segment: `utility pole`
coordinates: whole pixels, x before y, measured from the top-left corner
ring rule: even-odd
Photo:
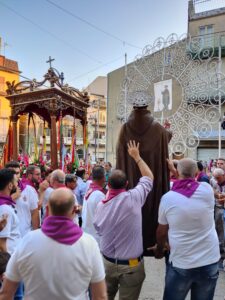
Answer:
[[[219,116],[220,116],[219,120],[218,137],[219,135],[218,144],[218,157],[221,157],[221,126],[222,118],[221,101],[221,78],[222,62],[221,41],[221,36],[219,33],[219,56],[218,73],[218,85],[219,107]]]
[[[97,102],[97,134],[98,138],[97,143],[97,155],[99,159],[99,122],[100,108],[100,99],[98,99]]]
[[[97,119],[95,115],[94,119],[95,125],[95,161],[97,164]]]

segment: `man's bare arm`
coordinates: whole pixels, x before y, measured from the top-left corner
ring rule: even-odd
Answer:
[[[19,283],[18,282],[14,282],[6,278],[3,281],[3,285],[1,290],[0,293],[0,300],[13,300],[14,298],[15,293],[17,289]]]
[[[153,174],[150,168],[149,167],[140,156],[139,149],[139,144],[138,142],[137,145],[135,141],[129,141],[128,146],[128,152],[130,156],[134,159],[138,166],[141,174],[142,176],[146,176],[153,180],[154,178]]]
[[[31,211],[31,221],[33,230],[38,229],[40,227],[40,223],[39,212],[38,208]]]
[[[0,238],[0,251],[5,252],[7,252],[6,242],[6,238]]]
[[[107,294],[107,292],[105,280],[102,280],[102,281],[95,283],[91,283],[91,289],[92,299],[95,300],[106,300],[108,299]]]
[[[167,247],[168,243],[168,233],[169,227],[170,226],[166,225],[159,224],[157,230],[156,234],[157,246],[157,250],[158,254],[160,254],[164,255],[164,252]]]

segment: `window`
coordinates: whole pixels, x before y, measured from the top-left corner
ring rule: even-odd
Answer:
[[[106,122],[105,113],[106,112],[100,112],[100,123],[105,123]]]
[[[199,31],[201,47],[203,48],[210,47],[214,46],[214,39],[213,32],[214,34],[214,29],[213,25],[204,25],[206,26],[201,26],[199,27]]]
[[[4,92],[4,90],[5,78],[1,76],[0,77],[0,92]]]
[[[67,136],[70,137],[72,137],[73,129],[72,128],[68,128]]]
[[[104,131],[100,131],[99,134],[99,139],[104,139],[105,137],[105,132]]]
[[[213,25],[206,25],[204,26],[200,26],[199,29],[199,35],[203,35],[212,34],[214,33],[214,29]]]

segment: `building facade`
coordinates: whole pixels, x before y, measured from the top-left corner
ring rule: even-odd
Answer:
[[[220,120],[213,123],[209,133],[207,127],[207,121],[205,121],[204,128],[206,134],[199,134],[202,117],[210,113],[213,108],[213,102],[214,92],[211,85],[207,85],[208,66],[218,69],[218,59],[214,61],[214,57],[218,58],[219,52],[219,46],[221,46],[221,72],[225,75],[225,65],[224,61],[225,53],[225,8],[215,9],[211,11],[204,11],[196,13],[194,0],[189,1],[188,20],[188,28],[187,37],[173,43],[173,35],[168,39],[165,47],[162,47],[163,41],[159,38],[154,45],[156,50],[152,51],[146,47],[146,55],[144,60],[135,61],[127,66],[128,70],[134,69],[133,74],[128,74],[128,79],[135,90],[135,83],[137,89],[144,88],[147,92],[149,97],[154,98],[154,104],[149,107],[154,117],[163,125],[163,120],[168,119],[172,124],[171,128],[173,132],[174,140],[176,137],[176,147],[171,147],[171,154],[174,157],[180,157],[187,156],[202,160],[207,160],[218,157],[218,139]],[[126,68],[122,67],[108,74],[107,144],[107,159],[115,164],[116,145],[119,132],[124,119],[118,116],[124,114],[124,109],[129,111],[130,107],[126,107],[121,105],[121,97],[124,102],[124,79],[126,79]],[[160,94],[156,91],[166,87],[171,89],[167,92],[171,94],[170,109],[161,109]],[[189,147],[185,151],[181,151],[183,146],[180,141],[187,144],[186,138],[191,135],[191,128],[193,133],[198,137],[198,142],[195,147],[193,140]],[[206,65],[206,60],[212,55],[212,64]],[[224,141],[222,140],[222,156],[225,156]],[[199,50],[198,60],[195,59],[197,50]],[[128,86],[127,97],[131,95]],[[202,116],[200,110],[197,106],[199,106],[203,109]],[[224,102],[224,95],[221,95],[222,103]],[[224,108],[222,104],[222,107],[221,116],[224,112]],[[222,130],[222,139],[225,135]],[[180,100],[182,96],[185,101]],[[196,50],[195,47],[202,48]],[[182,104],[185,102],[186,107]],[[192,106],[193,110],[189,110]],[[149,85],[148,81],[152,83]]]
[[[103,76],[98,76],[94,81],[85,88],[85,90],[88,94],[90,98],[89,102],[90,106],[87,110],[88,117],[88,134],[89,146],[88,153],[89,151],[91,161],[95,162],[100,161],[105,161],[106,157],[106,135],[107,113],[106,111],[107,107],[107,77]]]
[[[11,110],[10,108],[9,101],[5,98],[6,94],[7,85],[6,82],[8,81],[17,83],[19,80],[19,71],[18,64],[16,61],[9,59],[4,56],[0,55],[0,157],[2,157],[2,153],[3,147],[5,143],[8,131],[9,125],[9,118],[11,114]]]

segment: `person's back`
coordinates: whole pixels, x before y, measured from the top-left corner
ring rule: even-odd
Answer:
[[[119,299],[137,300],[138,299],[145,276],[143,256],[142,229],[142,208],[146,200],[148,193],[151,191],[153,183],[153,175],[150,169],[140,156],[139,151],[139,145],[134,141],[129,141],[127,150],[130,156],[136,163],[142,176],[137,186],[126,193],[126,188],[128,184],[126,174],[121,170],[113,170],[109,178],[108,185],[109,189],[104,200],[99,203],[95,212],[94,225],[100,237],[100,249],[104,258],[104,262],[106,273],[106,278],[108,298],[110,300],[114,299],[119,289]]]
[[[218,275],[218,262],[220,257],[219,248],[219,244],[215,228],[214,217],[214,194],[210,185],[204,182],[200,183],[195,180],[197,169],[197,162],[189,158],[184,158],[179,161],[177,167],[178,180],[173,185],[172,190],[164,195],[160,202],[157,233],[157,244],[154,250],[156,258],[162,258],[169,245],[170,253],[169,258],[167,262],[164,293],[163,300],[185,300],[190,289],[191,291],[191,299],[196,299],[213,300]]]
[[[146,177],[142,177],[136,188],[128,191],[125,191],[118,195],[111,201],[104,203],[105,202],[100,202],[97,208],[96,215],[97,219],[95,224],[98,229],[98,233],[101,237],[100,241],[100,249],[104,250],[104,254],[109,257],[114,257],[128,259],[132,257],[132,256],[137,257],[141,255],[143,251],[142,244],[142,232],[141,228],[142,220],[142,213],[141,209],[151,188],[149,184],[150,180]],[[118,233],[115,236],[114,232]],[[134,245],[136,246],[134,251]]]
[[[88,290],[90,286],[93,297],[93,300],[106,300],[106,292],[104,279],[105,275],[102,259],[97,242],[90,236],[82,232],[79,226],[73,222],[74,214],[75,210],[73,193],[68,188],[58,188],[51,193],[49,201],[49,215],[43,222],[41,229],[28,233],[21,242],[13,254],[8,264],[6,271],[2,289],[0,292],[0,300],[11,300],[17,287],[19,281],[23,281],[25,286],[25,299],[34,300],[47,299],[62,300],[84,300],[88,299]]]
[[[202,182],[190,199],[180,193],[178,198],[176,191],[170,191],[162,197],[160,210],[163,210],[166,215],[167,221],[169,225],[169,239],[171,251],[170,255],[170,259],[173,263],[173,265],[182,268],[193,268],[206,265],[215,262],[215,256],[217,253],[215,250],[215,245],[218,241],[216,233],[213,215],[214,207],[214,196],[213,191],[210,185],[204,182]]]
[[[98,236],[96,233],[96,231],[93,225],[93,221],[95,214],[96,208],[99,202],[105,198],[105,194],[103,192],[99,191],[94,191],[90,196],[88,200],[84,200],[83,204],[82,213],[82,227],[85,232],[92,235],[98,242]]]
[[[104,199],[105,198],[105,194],[103,192],[103,188],[105,181],[105,177],[104,168],[100,166],[95,166],[92,171],[93,181],[90,185],[89,189],[86,194],[84,198],[83,206],[82,211],[82,227],[85,232],[90,234],[99,242],[99,238],[97,234],[93,224],[95,213],[98,203]]]
[[[151,193],[149,194],[142,211],[143,223],[143,235],[144,255],[149,256],[149,252],[147,248],[155,244],[156,239],[157,219],[158,209],[161,197],[164,194],[169,190],[169,176],[166,159],[168,158],[168,144],[172,135],[152,117],[150,112],[145,108],[135,108],[131,113],[126,123],[121,128],[117,144],[116,159],[116,168],[124,171],[128,178],[128,188],[132,188],[136,186],[140,178],[140,173],[137,167],[132,161],[132,159],[126,155],[126,146],[129,140],[135,140],[139,142],[141,146],[140,155],[152,170],[153,174],[157,174],[154,183],[154,187]]]
[[[24,238],[22,242],[19,250],[13,258],[11,264],[16,262],[16,270],[9,267],[6,273],[6,277],[17,282],[22,278],[25,285],[26,297],[31,300],[49,299],[60,300],[71,300],[80,299],[78,300],[88,299],[87,292],[90,282],[97,282],[104,278],[104,271],[100,274],[95,275],[95,270],[99,270],[98,260],[96,260],[96,255],[99,255],[99,250],[94,239],[84,233],[78,241],[72,245],[64,245],[54,241],[43,233],[41,229],[27,234]]]

